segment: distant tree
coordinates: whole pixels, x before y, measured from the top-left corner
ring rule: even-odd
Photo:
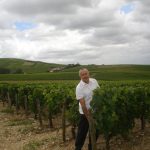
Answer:
[[[10,69],[4,68],[0,68],[0,74],[9,74],[10,73]]]
[[[14,70],[10,73],[15,74],[23,74],[24,73],[22,69],[20,68],[18,68]]]
[[[66,68],[70,68],[80,66],[80,64],[78,63],[76,64],[68,64],[66,67]]]

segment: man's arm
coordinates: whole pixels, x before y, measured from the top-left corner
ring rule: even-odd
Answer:
[[[87,108],[85,104],[85,100],[84,99],[80,99],[79,101],[81,105],[83,112],[85,115],[88,121],[89,121],[89,114],[90,112]]]

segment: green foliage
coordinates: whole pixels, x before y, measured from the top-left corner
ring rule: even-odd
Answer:
[[[125,82],[123,86],[123,84],[110,84],[102,85],[100,89],[95,89],[93,99],[91,103],[92,108],[92,112],[96,123],[97,128],[99,129],[106,139],[106,141],[110,140],[110,138],[117,135],[121,135],[124,137],[126,137],[131,129],[134,127],[135,123],[135,119],[141,119],[141,125],[144,130],[144,125],[146,121],[150,118],[150,83],[145,83],[147,84],[141,83],[129,84],[127,85]]]
[[[79,116],[78,107],[78,103],[76,99],[72,99],[72,103],[70,103],[68,108],[67,111],[67,116],[68,120],[73,126],[77,126],[77,125],[79,121]]]
[[[150,120],[150,81],[100,81],[100,88],[94,91],[93,99],[91,103],[92,111],[94,118],[97,127],[104,136],[108,142],[113,136],[120,135],[126,137],[135,124],[135,119],[140,119],[142,124]],[[45,113],[49,114],[49,119],[54,118],[57,114],[62,113],[62,109],[65,107],[66,112],[64,116],[66,116],[68,121],[70,122],[72,126],[76,126],[78,122],[79,117],[78,106],[78,102],[75,97],[75,92],[76,82],[66,82],[58,81],[56,82],[38,83],[29,82],[17,83],[19,82],[11,83],[0,83],[0,99],[4,102],[8,103],[8,93],[11,100],[13,106],[19,105],[24,109],[24,99],[26,95],[28,102],[28,107],[35,115],[38,113],[37,108],[37,98],[40,102],[41,116]],[[15,99],[17,94],[17,100]]]

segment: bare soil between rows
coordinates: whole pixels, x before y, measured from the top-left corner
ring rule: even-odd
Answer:
[[[71,127],[67,127],[66,134],[66,140],[67,140],[64,144],[62,141],[62,130],[60,129],[51,129],[46,126],[42,129],[40,128],[38,120],[34,120],[33,117],[29,116],[28,118],[22,113],[18,114],[5,111],[7,107],[7,106],[3,107],[2,103],[0,103],[0,150],[74,150],[74,139],[72,139],[71,131]],[[112,139],[110,144],[111,150],[150,150],[150,124],[148,123],[147,122],[145,130],[143,133],[140,129],[140,123],[141,122],[137,121],[136,126],[129,136],[128,140],[125,140],[120,137],[115,137]],[[105,150],[105,142],[104,137],[100,136],[97,142],[97,144],[98,150]],[[83,150],[88,150],[87,146],[88,144],[88,136],[87,138],[84,145]],[[58,122],[60,121],[57,118]]]

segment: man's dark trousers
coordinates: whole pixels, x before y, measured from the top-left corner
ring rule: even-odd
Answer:
[[[85,115],[84,114],[80,114],[80,121],[79,122],[77,135],[75,143],[75,150],[81,150],[83,146],[89,129],[89,124],[87,119]],[[88,150],[92,150],[91,139],[89,135],[89,141]],[[96,141],[98,138],[99,133],[97,129],[96,134]]]

